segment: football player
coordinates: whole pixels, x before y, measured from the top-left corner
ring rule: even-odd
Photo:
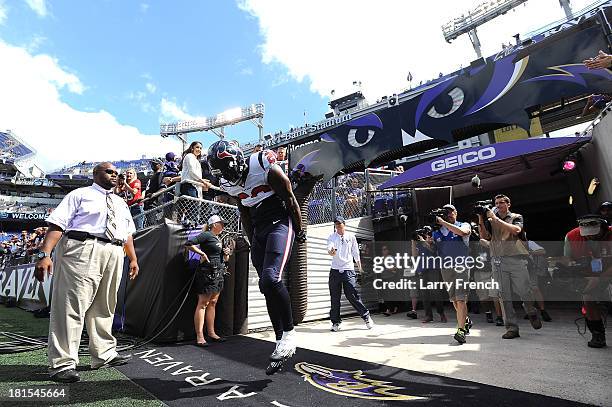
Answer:
[[[236,142],[221,140],[211,145],[208,151],[208,162],[212,173],[218,177],[221,189],[240,200],[238,206],[244,232],[251,243],[251,259],[259,277],[259,287],[266,300],[267,310],[276,335],[276,347],[270,358],[270,363],[266,371],[268,375],[275,373],[285,361],[294,355],[296,350],[295,336],[290,299],[287,288],[282,281],[282,274],[287,266],[294,239],[300,242],[305,242],[306,238],[301,219],[300,207],[292,190],[290,181],[285,173],[276,163],[276,154],[269,150],[259,151],[246,158]]]

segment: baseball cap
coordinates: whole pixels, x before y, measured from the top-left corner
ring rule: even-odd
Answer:
[[[603,210],[604,209],[612,209],[612,202],[608,201],[606,201],[602,203],[601,204],[599,207],[599,211]]]
[[[577,218],[578,223],[581,236],[593,236],[599,234],[602,226],[607,224],[607,221],[601,216],[597,214],[588,214]]]
[[[340,223],[345,224],[345,219],[341,216],[337,216],[334,221],[334,223]]]
[[[175,153],[171,152],[169,152],[165,155],[166,161],[174,161],[175,157]]]
[[[149,163],[152,164],[163,166],[163,162],[159,159],[158,158],[154,158],[150,160]]]
[[[450,204],[446,204],[441,208],[445,209],[449,209],[453,211],[456,211],[456,209],[454,205]]]
[[[222,218],[218,215],[213,215],[209,217],[207,222],[209,226],[210,225],[219,222],[223,223],[225,225],[227,222]]]

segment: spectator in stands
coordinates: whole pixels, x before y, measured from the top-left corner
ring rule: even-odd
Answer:
[[[363,203],[363,197],[364,193],[363,188],[360,188],[358,179],[354,176],[350,176],[348,180],[348,185],[346,191],[346,197],[345,202],[346,214],[349,218],[360,216],[362,215]]]
[[[158,159],[151,159],[150,165],[153,172],[148,179],[146,188],[143,195],[144,199],[144,209],[147,210],[151,209],[159,205],[162,201],[161,193],[157,194],[161,189],[165,189],[165,184],[163,183],[164,173],[163,171],[164,165],[162,161]]]
[[[278,147],[276,151],[277,159],[276,163],[281,167],[286,174],[288,173],[288,165],[287,148],[285,147]]]
[[[165,155],[166,161],[164,164],[164,177],[175,177],[179,175],[180,171],[180,170],[176,162],[176,157],[174,153],[173,152],[169,152]]]
[[[211,185],[219,186],[219,181],[217,177],[213,175],[210,168],[208,164],[207,154],[202,154],[200,162],[202,171],[202,178],[210,182]],[[210,187],[207,191],[203,191],[203,199],[212,201],[220,193]]]
[[[612,55],[604,52],[600,50],[596,56],[583,61],[584,64],[590,69],[599,69],[612,68]]]
[[[140,180],[138,180],[135,168],[131,168],[126,171],[126,179],[124,182],[124,187],[127,193],[127,197],[126,202],[133,217],[135,217],[134,222],[136,226],[136,230],[142,229],[144,222],[144,217],[138,215],[142,215],[144,212],[142,200],[142,188]]]
[[[584,117],[596,112],[600,111],[605,108],[608,103],[612,100],[612,96],[608,94],[594,94],[589,96],[586,104],[579,118]]]
[[[196,345],[202,347],[209,346],[204,336],[204,325],[205,323],[209,340],[213,342],[225,342],[224,338],[219,337],[215,332],[215,309],[218,298],[223,288],[225,267],[223,263],[229,261],[230,248],[224,247],[219,236],[224,229],[225,221],[217,215],[212,215],[208,220],[202,231],[199,235],[185,243],[188,250],[200,255],[200,263],[195,272],[194,288],[198,296],[198,302],[194,316],[194,323],[196,335]]]
[[[193,141],[188,148],[183,154],[183,158],[181,164],[181,174],[177,176],[169,178],[165,178],[164,182],[168,185],[180,181],[180,194],[197,198],[202,198],[202,190],[207,191],[210,183],[202,178],[202,168],[200,162],[200,158],[202,154],[202,144],[197,141]]]
[[[602,348],[606,346],[605,331],[605,326],[602,320],[606,315],[598,305],[597,301],[609,301],[609,295],[607,291],[612,275],[612,267],[605,257],[612,252],[612,228],[600,214],[584,215],[577,219],[578,226],[567,233],[565,239],[563,264],[568,265],[571,260],[575,261],[583,274],[585,285],[582,292],[587,326],[592,335],[592,339],[588,342],[588,347],[597,348]]]
[[[113,193],[114,193],[126,201],[127,201],[128,197],[127,194],[127,190],[125,187],[125,174],[119,174],[117,180],[117,184],[113,189]]]
[[[253,153],[255,153],[259,152],[263,150],[263,145],[261,144],[257,144],[254,148]]]

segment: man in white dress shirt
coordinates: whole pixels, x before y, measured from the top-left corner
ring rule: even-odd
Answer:
[[[332,324],[331,331],[336,332],[340,330],[341,319],[340,316],[340,301],[342,288],[347,299],[364,320],[367,328],[369,329],[373,328],[374,323],[370,316],[369,310],[365,306],[361,300],[359,294],[356,289],[356,275],[354,261],[360,273],[362,269],[360,261],[359,248],[355,235],[345,230],[345,221],[343,217],[339,216],[335,220],[335,232],[328,237],[327,246],[328,254],[333,256],[329,278],[329,286],[331,301],[330,317]]]
[[[120,356],[116,350],[116,340],[112,334],[112,325],[125,254],[129,259],[129,277],[134,280],[139,270],[132,235],[136,229],[126,203],[111,191],[117,182],[117,170],[111,163],[105,162],[94,167],[94,184],[70,192],[48,218],[49,227],[38,256],[35,273],[37,279],[42,282],[46,274],[54,274],[48,344],[49,373],[52,380],[65,383],[80,381],[76,368],[78,361],[78,350],[84,322],[89,336],[89,352],[91,356],[91,367],[95,369],[105,366],[115,366],[127,363],[131,356]],[[53,262],[49,256],[56,247]]]

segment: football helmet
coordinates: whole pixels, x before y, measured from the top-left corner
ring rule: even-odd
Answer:
[[[219,140],[211,145],[208,151],[207,159],[212,175],[219,176],[232,183],[237,184],[247,172],[248,165],[243,152],[239,147],[237,143],[233,141]]]

